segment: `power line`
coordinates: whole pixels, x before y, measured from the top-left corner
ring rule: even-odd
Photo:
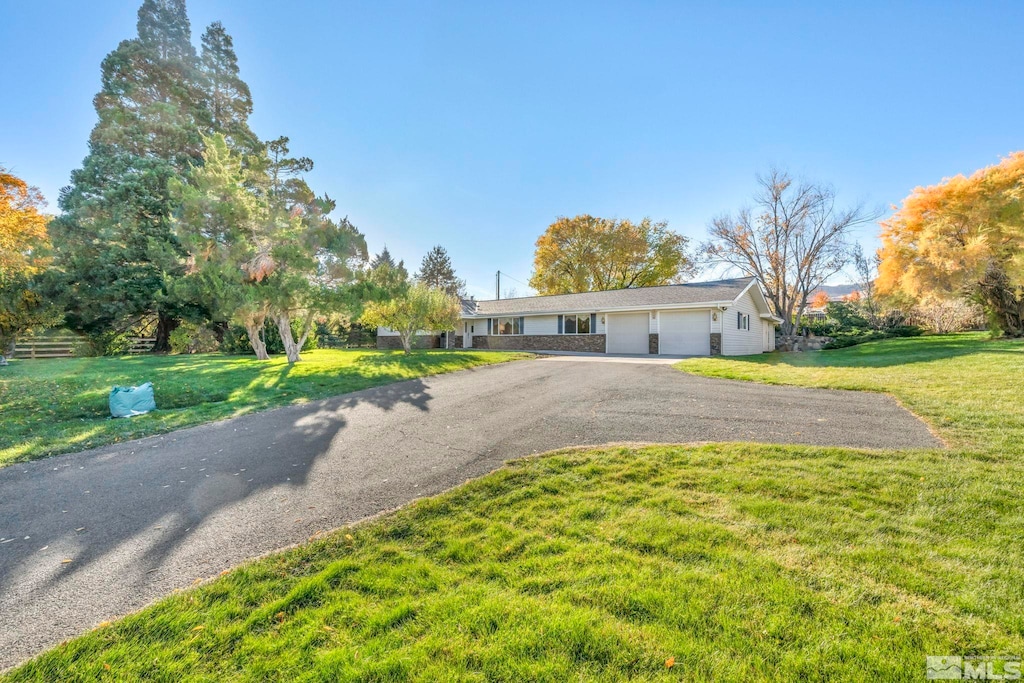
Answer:
[[[499,270],[496,273],[496,283],[495,287],[496,299],[501,300],[501,278],[503,275],[507,278],[512,280],[528,288],[532,289],[529,284],[515,278]]]

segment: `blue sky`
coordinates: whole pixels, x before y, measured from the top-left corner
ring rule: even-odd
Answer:
[[[290,135],[293,152],[314,158],[311,185],[335,198],[377,252],[384,245],[414,268],[431,245],[443,244],[476,296],[492,296],[496,269],[525,282],[530,274],[534,242],[554,217],[586,212],[607,217],[668,219],[671,227],[699,242],[711,217],[747,203],[756,173],[774,164],[835,185],[843,200],[886,207],[901,200],[913,187],[990,164],[1024,145],[1024,89],[1021,85],[1024,2],[811,3],[385,2],[189,0],[194,42],[210,21],[221,19],[232,36],[255,102],[252,126],[263,138]],[[0,2],[0,59],[5,65],[5,91],[0,107],[0,161],[41,189],[54,206],[58,191],[86,153],[101,59],[123,39],[134,35],[138,0]],[[873,247],[877,228],[871,225],[858,236]]]

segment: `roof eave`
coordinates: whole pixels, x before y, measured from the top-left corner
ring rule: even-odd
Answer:
[[[734,304],[736,300],[727,300],[725,301],[710,301],[679,304],[658,304],[623,307],[604,307],[587,309],[583,308],[573,308],[555,309],[548,311],[513,311],[490,314],[484,314],[480,313],[463,317],[477,319],[484,319],[496,317],[521,316],[554,315],[569,313],[604,313],[661,310],[726,308]]]

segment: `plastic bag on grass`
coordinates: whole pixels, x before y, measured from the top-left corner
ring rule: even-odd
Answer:
[[[156,409],[154,394],[152,383],[148,382],[134,387],[113,387],[109,396],[109,406],[112,418],[129,417],[145,414]]]

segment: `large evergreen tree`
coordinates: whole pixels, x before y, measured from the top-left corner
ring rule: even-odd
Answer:
[[[230,38],[217,23],[206,31],[202,63],[191,43],[191,31],[184,0],[145,0],[138,11],[138,37],[123,41],[102,63],[102,87],[93,102],[99,118],[89,139],[89,152],[81,168],[72,173],[71,184],[62,190],[59,205],[63,212],[50,227],[55,253],[55,273],[50,284],[53,296],[65,304],[67,324],[93,336],[122,332],[146,316],[157,315],[157,350],[167,350],[170,333],[182,316],[204,316],[208,313],[171,295],[169,283],[183,273],[184,253],[171,228],[171,218],[179,206],[168,190],[169,181],[184,182],[192,164],[201,164],[202,136],[222,126],[233,143],[252,148],[246,119],[252,106],[247,87],[239,78]]]
[[[240,77],[237,57],[234,51],[232,39],[218,20],[209,25],[201,38],[202,50],[199,67],[202,77],[201,83],[206,99],[205,103],[209,116],[207,135],[221,133],[230,145],[244,154],[254,154],[259,148],[260,142],[248,126],[248,117],[252,112],[252,100],[249,88]]]
[[[465,290],[465,282],[456,276],[451,260],[445,249],[439,245],[432,248],[424,257],[419,271],[415,276],[418,281],[429,286],[439,288],[452,296],[461,296]]]

